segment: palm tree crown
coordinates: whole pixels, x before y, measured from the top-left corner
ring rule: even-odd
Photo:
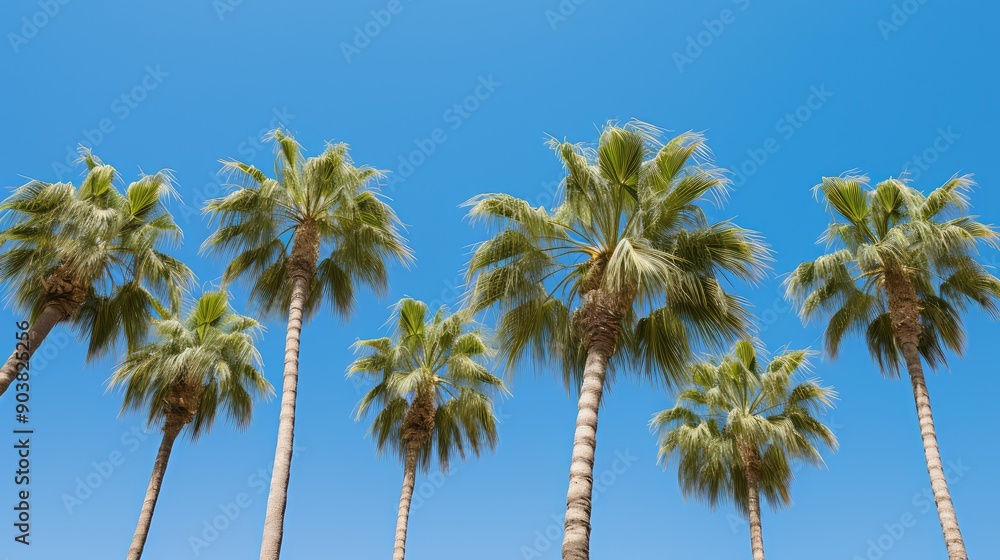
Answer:
[[[365,394],[357,408],[358,417],[374,415],[370,431],[379,453],[388,453],[404,460],[408,444],[418,444],[418,463],[426,472],[435,458],[441,470],[446,470],[454,452],[464,459],[467,451],[478,455],[483,448],[492,449],[497,443],[496,419],[493,408],[493,398],[507,393],[503,382],[489,371],[485,362],[494,352],[479,329],[475,328],[468,312],[462,311],[451,314],[442,306],[430,318],[424,302],[406,298],[396,305],[396,327],[392,337],[357,341],[354,347],[366,353],[351,364],[347,375],[357,375],[374,382],[374,387]]]
[[[747,516],[748,494],[746,472],[750,466],[759,469],[761,491],[774,508],[790,505],[790,486],[793,479],[792,460],[817,465],[823,463],[817,445],[836,447],[836,438],[817,416],[831,406],[836,394],[831,388],[821,386],[816,379],[796,379],[806,369],[812,352],[804,350],[785,351],[766,364],[760,363],[756,351],[749,341],[738,341],[730,354],[714,362],[703,361],[691,365],[691,384],[679,394],[675,407],[655,415],[650,425],[660,431],[660,457],[665,463],[677,459],[679,483],[685,495],[705,500],[711,508],[720,503],[732,503],[742,515]]]
[[[833,250],[813,261],[800,264],[786,280],[787,295],[799,305],[802,317],[807,321],[826,319],[826,353],[835,358],[846,335],[863,335],[869,351],[886,376],[898,376],[902,357],[899,335],[915,337],[921,355],[932,367],[944,363],[946,350],[962,353],[965,340],[960,313],[975,305],[995,316],[1000,312],[996,299],[1000,296],[1000,281],[976,260],[979,241],[996,248],[999,237],[991,227],[966,214],[969,207],[967,193],[974,184],[969,176],[955,177],[926,196],[901,179],[888,179],[871,188],[866,176],[825,178],[815,189],[835,216],[822,240]],[[899,332],[905,325],[900,319],[894,323],[891,311],[895,302],[915,302],[917,331]],[[900,288],[893,292],[894,281]]]
[[[505,194],[486,194],[469,201],[470,216],[499,230],[494,237],[476,248],[468,270],[475,279],[471,298],[476,309],[494,306],[499,315],[498,332],[509,366],[527,357],[536,363],[560,362],[568,387],[578,384],[588,342],[602,342],[622,358],[640,362],[636,371],[671,381],[670,372],[681,372],[696,341],[718,343],[744,332],[748,317],[738,297],[725,292],[718,276],[725,273],[742,279],[756,279],[768,254],[758,237],[728,221],[710,223],[702,207],[708,196],[724,196],[728,183],[723,171],[709,164],[703,137],[689,132],[661,143],[659,130],[634,120],[623,126],[610,124],[603,129],[597,149],[553,140],[549,142],[567,169],[557,207],[549,210]]]
[[[250,300],[264,315],[278,317],[287,312],[292,297],[292,284],[288,279],[302,275],[310,281],[304,313],[308,318],[325,302],[342,317],[349,316],[355,303],[356,285],[361,284],[381,294],[387,289],[386,260],[410,261],[411,254],[400,234],[400,224],[392,208],[377,195],[372,183],[382,176],[378,170],[366,166],[356,167],[350,159],[347,144],[328,145],[320,156],[305,159],[294,139],[279,129],[270,133],[277,150],[274,180],[255,167],[233,160],[223,162],[224,169],[241,182],[239,188],[225,197],[208,201],[206,211],[219,220],[219,228],[205,241],[204,248],[212,252],[232,256],[223,276],[224,283],[244,277],[251,286]]]
[[[123,411],[145,412],[150,426],[163,426],[169,421],[180,420],[193,440],[210,430],[220,411],[238,430],[247,427],[251,418],[253,402],[259,397],[271,394],[273,390],[260,370],[261,360],[253,341],[262,328],[254,319],[234,313],[228,304],[228,293],[221,291],[203,293],[185,320],[174,317],[154,321],[154,329],[156,340],[129,354],[112,375],[110,384],[123,390]]]
[[[175,194],[170,173],[165,171],[143,176],[121,192],[114,184],[117,175],[114,169],[86,150],[80,150],[89,170],[81,185],[32,181],[17,189],[0,207],[9,223],[0,236],[0,278],[9,288],[14,304],[34,322],[47,307],[58,308],[62,320],[70,321],[83,338],[89,341],[88,358],[96,358],[113,348],[117,340],[126,339],[129,349],[136,349],[143,341],[155,311],[179,304],[180,289],[190,281],[192,273],[183,263],[161,252],[166,247],[181,240],[181,231],[166,208],[165,201]]]

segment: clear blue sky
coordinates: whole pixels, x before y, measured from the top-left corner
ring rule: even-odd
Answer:
[[[763,232],[777,253],[776,276],[819,254],[815,241],[828,219],[808,191],[821,177],[857,168],[881,179],[909,168],[927,190],[957,173],[976,172],[975,209],[989,222],[1000,222],[996,144],[998,83],[989,63],[1000,44],[995,27],[1000,8],[991,3],[901,2],[892,0],[832,2],[733,0],[657,3],[561,0],[490,2],[291,2],[186,0],[160,3],[10,0],[1,7],[3,87],[0,184],[14,187],[30,177],[49,181],[79,179],[81,169],[65,167],[67,151],[84,141],[130,180],[141,170],[174,169],[186,207],[173,205],[187,236],[180,252],[206,286],[216,282],[223,265],[196,256],[209,226],[197,211],[205,197],[217,195],[217,159],[234,157],[271,169],[271,153],[257,143],[261,132],[282,120],[313,155],[329,140],[350,142],[356,161],[394,171],[391,194],[418,257],[417,267],[392,271],[392,296],[380,302],[366,295],[349,325],[323,315],[309,325],[303,337],[298,422],[283,558],[388,558],[402,473],[397,463],[376,460],[372,444],[350,414],[360,394],[343,377],[353,339],[378,335],[392,301],[403,295],[455,304],[460,271],[480,232],[470,227],[458,205],[479,192],[505,191],[547,205],[561,168],[543,144],[546,135],[591,142],[605,120],[636,117],[675,131],[704,130],[721,166],[744,170],[729,204],[717,214]],[[816,371],[843,395],[831,418],[843,446],[823,470],[802,470],[793,489],[793,509],[764,515],[764,540],[773,559],[849,560],[864,558],[934,560],[946,557],[932,502],[921,496],[929,486],[908,382],[884,380],[856,342],[835,363],[821,362]],[[13,436],[0,444],[0,555],[20,560],[120,558],[127,550],[155,454],[159,434],[129,435],[142,419],[118,416],[119,399],[104,392],[112,360],[84,367],[82,350],[63,333],[46,342],[46,364],[37,359],[33,389],[33,545],[13,544]],[[514,398],[504,403],[499,451],[417,488],[422,502],[411,518],[408,552],[412,560],[509,560],[558,557],[558,516],[564,508],[575,404],[554,380],[525,374],[514,380]],[[726,507],[713,513],[680,497],[674,471],[661,471],[647,421],[672,400],[659,391],[625,382],[608,395],[601,420],[596,468],[607,484],[595,502],[592,548],[595,559],[695,558],[715,560],[749,557],[747,530]],[[149,560],[257,558],[277,419],[277,400],[259,407],[248,433],[234,434],[222,425],[195,445],[180,442],[171,460],[145,555]],[[970,316],[968,355],[929,380],[943,454],[951,472],[953,498],[972,557],[1000,557],[1000,535],[995,528],[1000,450],[980,430],[995,423],[995,324]],[[755,303],[769,348],[818,346],[819,328],[804,328],[778,296],[779,278],[756,288],[736,287]],[[279,386],[284,325],[273,322],[261,347],[271,382]],[[88,479],[99,486],[68,512],[63,500]],[[216,535],[204,528],[226,509],[239,515]],[[10,395],[0,400],[0,427],[14,428]],[[0,318],[9,333],[17,316],[7,307]],[[196,555],[190,537],[206,539]],[[909,514],[912,527],[892,527]],[[412,157],[419,144],[433,154]]]

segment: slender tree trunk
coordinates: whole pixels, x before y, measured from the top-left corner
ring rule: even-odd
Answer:
[[[35,321],[31,323],[27,331],[29,334],[27,346],[27,351],[29,360],[56,324],[62,321],[66,316],[60,307],[51,305],[44,308]],[[0,369],[0,396],[4,393],[23,368],[28,360],[18,359],[18,353],[23,359],[25,350],[16,348]]]
[[[394,547],[393,560],[404,560],[408,520],[415,483],[417,467],[418,451],[417,446],[410,445],[406,453],[403,482],[398,512]]]
[[[744,465],[748,487],[748,516],[750,531],[750,536],[753,560],[765,560],[763,540],[759,485],[760,481],[760,469],[759,458],[753,449],[742,448],[740,452]]]
[[[131,545],[126,560],[140,560],[144,547],[150,528],[152,519],[173,445],[183,425],[183,422],[168,418],[164,429],[160,447],[156,456],[152,473]]]
[[[315,223],[302,223],[297,227],[294,237],[292,252],[287,263],[292,290],[286,335],[282,392],[276,449],[267,504],[260,556],[260,560],[279,560],[283,534],[283,526],[293,449],[294,430],[298,375],[300,341],[304,318],[304,310],[318,259],[320,247],[320,238]]]
[[[598,424],[598,415],[604,386],[607,358],[601,351],[593,348],[588,352],[578,404],[578,413],[571,462],[562,554],[564,560],[589,560],[590,519],[592,505],[593,471],[596,448],[596,435]]]
[[[267,503],[260,558],[262,560],[279,560],[283,534],[283,527],[293,450],[293,444],[298,375],[298,367],[300,340],[303,322],[304,307],[308,293],[309,279],[302,276],[294,276],[293,281],[293,290],[287,325],[282,392],[276,449]]]
[[[901,271],[889,271],[886,275],[886,289],[889,299],[890,316],[897,341],[906,363],[913,390],[924,451],[933,494],[948,553],[949,560],[969,560],[946,479],[938,445],[930,401],[919,351],[919,337],[922,329],[919,315],[920,309],[914,286]]]
[[[902,349],[907,365],[915,400],[924,452],[940,523],[944,534],[949,560],[969,560],[946,479],[937,439],[930,401],[918,349],[915,344],[907,344]]]
[[[602,398],[608,361],[614,352],[620,332],[623,313],[631,303],[634,294],[610,293],[594,287],[584,293],[581,309],[583,329],[581,334],[587,353],[580,393],[571,462],[562,554],[563,560],[589,560],[589,549],[591,526],[590,521],[593,493],[593,478],[599,410]]]
[[[393,560],[404,560],[405,548],[410,507],[414,488],[417,468],[421,449],[432,439],[435,422],[436,408],[436,394],[431,385],[421,383],[418,387],[414,398],[410,404],[403,422],[402,431],[405,451],[404,476],[398,513],[395,539]]]

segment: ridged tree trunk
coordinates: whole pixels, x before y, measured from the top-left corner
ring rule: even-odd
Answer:
[[[55,325],[63,320],[62,311],[52,306],[44,308],[38,318],[30,324],[28,331],[27,351],[29,360],[41,344]],[[28,360],[19,359],[18,354],[23,358],[25,350],[16,348],[0,370],[0,396],[5,392],[23,368]]]
[[[393,560],[404,560],[409,515],[415,483],[417,467],[418,451],[417,446],[409,446],[406,452],[404,468],[404,475],[396,525]]]
[[[760,460],[756,451],[744,446],[740,451],[748,486],[748,517],[753,560],[765,560],[762,530],[762,524],[760,500]]]
[[[38,317],[28,326],[28,360],[33,355],[53,328],[74,313],[84,301],[87,291],[85,287],[75,285],[63,278],[59,271],[42,283],[49,295],[50,303],[44,307]],[[18,354],[23,356],[24,350],[19,349],[15,346],[14,351],[0,369],[0,395],[4,394],[7,389],[23,368],[27,360],[19,359]]]
[[[162,440],[154,464],[152,473],[134,535],[127,556],[127,560],[140,560],[144,547],[150,528],[155,508],[173,445],[184,424],[182,420],[175,418],[168,418],[164,426]]]
[[[260,560],[278,560],[280,554],[293,448],[300,340],[304,317],[304,310],[319,254],[319,238],[314,225],[302,224],[297,230],[288,267],[292,290],[287,326],[282,391],[276,449],[267,504],[260,556]]]
[[[589,560],[590,524],[593,493],[593,471],[595,458],[599,408],[601,403],[606,373],[607,363],[614,351],[620,329],[620,311],[623,305],[620,298],[594,290],[587,293],[582,310],[584,342],[587,354],[578,404],[578,412],[571,461],[562,553],[563,560]]]
[[[949,560],[969,560],[946,479],[937,439],[930,401],[919,351],[919,340],[921,332],[919,300],[912,284],[902,271],[888,271],[886,275],[886,290],[889,302],[890,316],[896,341],[900,348],[906,363],[914,395],[923,446],[933,494],[948,553]]]
[[[403,437],[406,453],[404,464],[404,477],[398,513],[394,547],[393,560],[404,560],[408,521],[420,451],[433,435],[436,408],[434,391],[428,387],[419,387],[404,419],[403,426]]]

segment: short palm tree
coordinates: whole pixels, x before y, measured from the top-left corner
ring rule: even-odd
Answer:
[[[979,242],[995,248],[999,237],[993,229],[968,215],[967,191],[974,185],[970,177],[955,177],[926,196],[901,179],[889,179],[871,187],[867,177],[847,176],[825,179],[815,188],[835,217],[822,239],[832,251],[814,261],[800,264],[786,281],[788,296],[798,303],[804,320],[826,319],[826,353],[835,358],[843,339],[849,335],[864,336],[871,354],[887,377],[898,377],[900,363],[905,363],[913,389],[927,465],[950,560],[967,560],[967,555],[943,469],[921,358],[933,367],[944,363],[946,350],[962,353],[965,340],[960,314],[972,305],[997,316],[1000,281],[975,260]]]
[[[241,181],[239,188],[227,196],[207,202],[206,211],[219,220],[219,227],[203,246],[213,253],[232,257],[222,277],[226,283],[242,277],[250,286],[250,301],[264,317],[285,317],[287,324],[282,395],[277,444],[262,541],[261,560],[278,560],[280,552],[293,446],[300,336],[304,323],[326,303],[344,319],[352,313],[359,285],[370,288],[380,295],[387,291],[387,260],[410,261],[411,255],[400,232],[398,219],[390,206],[378,197],[372,183],[382,175],[376,169],[354,166],[345,144],[328,145],[321,155],[305,160],[295,139],[279,129],[270,134],[277,151],[274,180],[253,166],[235,161],[223,161],[224,168]]]
[[[468,451],[477,456],[483,448],[494,449],[498,439],[492,398],[507,393],[503,382],[492,374],[484,362],[495,353],[465,310],[450,315],[446,307],[439,308],[430,318],[424,302],[406,298],[396,305],[396,327],[391,337],[357,341],[355,347],[366,353],[352,363],[348,371],[349,376],[359,375],[375,383],[358,404],[358,417],[374,415],[370,431],[380,454],[391,453],[404,463],[404,476],[396,528],[393,560],[404,560],[409,512],[418,468],[427,473],[435,459],[442,470],[446,470],[455,452],[463,459]]]
[[[660,457],[664,463],[677,459],[679,484],[684,494],[703,500],[710,506],[731,502],[749,521],[753,560],[764,560],[761,514],[761,493],[774,509],[791,503],[790,488],[793,478],[792,461],[823,464],[817,445],[836,447],[836,437],[817,416],[832,405],[835,392],[813,379],[798,380],[800,372],[808,367],[809,351],[799,350],[783,352],[766,364],[760,362],[753,345],[747,341],[738,341],[730,354],[719,360],[691,365],[691,383],[679,395],[675,406],[654,416],[651,425],[660,431]]]
[[[4,283],[17,309],[28,317],[28,353],[15,351],[0,369],[0,395],[5,391],[54,326],[68,321],[88,343],[88,360],[104,355],[124,338],[129,349],[136,349],[143,341],[154,312],[179,303],[180,289],[193,277],[186,265],[162,252],[163,248],[180,240],[182,234],[164,203],[174,193],[170,173],[163,171],[142,177],[121,192],[115,186],[116,170],[86,150],[80,150],[89,170],[81,185],[32,181],[15,190],[0,206],[6,222],[0,236],[0,282]]]
[[[135,533],[127,556],[128,560],[138,560],[142,554],[172,448],[177,436],[184,430],[194,440],[211,429],[220,412],[237,428],[245,428],[250,422],[254,399],[274,392],[259,369],[260,361],[253,339],[260,328],[255,320],[231,311],[226,292],[216,291],[203,294],[185,319],[171,318],[154,321],[156,340],[128,354],[111,377],[111,386],[122,390],[124,396],[123,411],[146,412],[149,425],[161,427],[163,434]]]
[[[509,369],[524,361],[561,369],[567,387],[580,392],[567,501],[563,555],[566,560],[586,560],[589,556],[590,516],[598,413],[603,391],[617,364],[648,378],[672,383],[699,343],[718,345],[745,333],[748,317],[740,299],[724,291],[719,276],[755,279],[761,272],[768,253],[757,236],[727,221],[711,223],[701,207],[707,196],[725,194],[727,182],[722,171],[710,164],[702,137],[689,133],[661,142],[661,132],[648,124],[632,121],[624,125],[609,124],[603,128],[596,149],[553,140],[549,142],[567,169],[557,207],[549,210],[505,194],[486,194],[469,201],[471,218],[488,223],[496,235],[476,248],[468,268],[473,284],[470,303],[475,311],[493,307],[498,315],[498,335]]]

